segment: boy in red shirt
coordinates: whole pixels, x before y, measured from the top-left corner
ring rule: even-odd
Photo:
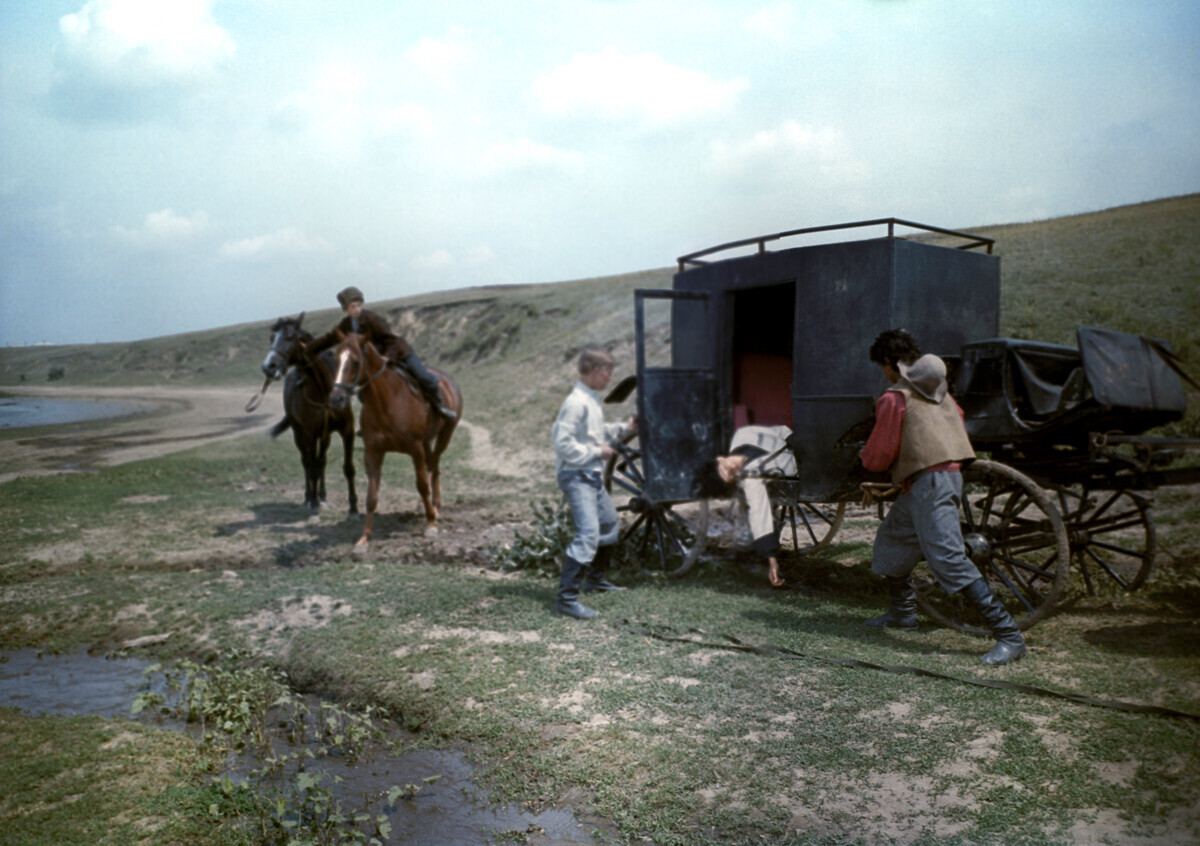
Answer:
[[[903,491],[880,524],[873,548],[872,571],[887,578],[892,605],[887,613],[866,621],[865,625],[913,630],[917,628],[916,595],[910,572],[920,560],[925,559],[940,586],[952,595],[960,591],[980,611],[998,643],[980,659],[987,665],[1001,665],[1020,659],[1027,651],[1019,627],[966,554],[959,517],[962,494],[961,465],[976,457],[964,427],[961,409],[947,391],[945,362],[933,354],[922,355],[913,337],[900,328],[880,334],[870,348],[870,357],[892,385],[876,402],[876,424],[860,455],[865,469],[876,472],[888,471]]]

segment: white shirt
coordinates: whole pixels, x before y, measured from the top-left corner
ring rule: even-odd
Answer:
[[[556,456],[556,474],[568,470],[602,470],[601,449],[606,443],[620,438],[626,431],[624,423],[605,423],[599,394],[579,380],[564,401],[552,429],[551,440]]]

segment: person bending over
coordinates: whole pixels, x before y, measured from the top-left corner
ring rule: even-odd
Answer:
[[[915,339],[901,328],[882,332],[870,346],[869,355],[891,385],[875,403],[876,423],[859,457],[867,471],[890,472],[892,482],[903,489],[878,528],[874,542],[872,571],[887,578],[891,606],[885,614],[867,620],[864,625],[909,630],[917,629],[916,594],[910,574],[923,557],[941,587],[951,594],[961,592],[980,612],[998,643],[980,658],[987,665],[1004,665],[1026,655],[1026,646],[1019,627],[966,554],[958,515],[962,497],[961,464],[975,458],[958,404],[948,393],[945,362],[934,354],[922,355]]]

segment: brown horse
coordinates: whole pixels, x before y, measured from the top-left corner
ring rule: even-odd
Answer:
[[[435,368],[429,368],[438,378],[443,402],[458,415],[455,420],[447,420],[429,407],[418,386],[388,364],[373,345],[356,334],[342,335],[335,352],[335,377],[330,403],[335,409],[347,407],[351,396],[358,393],[362,402],[360,420],[364,450],[364,467],[369,479],[364,533],[355,546],[366,547],[371,540],[373,519],[377,506],[383,459],[387,452],[406,453],[412,458],[418,491],[425,509],[427,535],[437,534],[436,518],[441,505],[440,486],[440,458],[450,441],[463,409],[463,396],[450,376]]]
[[[285,417],[271,429],[271,437],[275,438],[290,428],[300,454],[305,475],[305,502],[314,518],[326,499],[325,473],[327,456],[332,433],[337,431],[343,442],[343,471],[348,484],[349,514],[358,514],[353,460],[355,431],[353,408],[334,409],[327,403],[333,380],[331,362],[322,356],[310,356],[304,350],[304,344],[312,340],[312,335],[300,327],[305,316],[302,311],[298,318],[279,318],[273,326],[271,347],[262,365],[262,370],[269,379],[278,379],[286,373],[283,395]]]

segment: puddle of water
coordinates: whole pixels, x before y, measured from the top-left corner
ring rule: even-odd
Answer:
[[[541,846],[602,843],[591,832],[608,828],[600,820],[581,821],[569,807],[548,810],[536,815],[517,806],[490,803],[486,790],[474,783],[472,765],[457,751],[421,750],[394,755],[376,747],[353,763],[331,755],[306,761],[306,769],[325,774],[321,786],[330,790],[345,811],[387,814],[393,828],[388,842],[428,846],[476,846],[486,842],[508,842],[495,836],[504,832],[529,832],[524,842]],[[142,673],[151,662],[134,659],[108,659],[81,653],[41,656],[36,649],[23,649],[0,654],[0,706],[12,706],[34,716],[68,716],[92,714],[129,718],[134,695],[148,686]],[[256,756],[231,756],[228,774],[237,782],[264,766]],[[411,798],[400,798],[391,807],[385,802],[392,786],[418,785],[421,789]],[[265,789],[294,784],[295,770],[293,766],[273,778],[258,782]],[[158,720],[165,728],[188,730],[182,723]],[[280,751],[296,751],[279,739]],[[308,698],[313,713],[317,713],[316,698]]]
[[[129,717],[133,698],[138,690],[146,687],[143,671],[151,662],[134,659],[109,660],[84,653],[41,655],[35,649],[23,649],[0,654],[0,706],[16,707],[28,714],[36,716],[71,716],[95,714],[107,717]]]
[[[2,397],[0,401],[0,429],[32,427],[90,421],[131,415],[149,410],[154,405],[143,403],[61,399],[37,397]]]

